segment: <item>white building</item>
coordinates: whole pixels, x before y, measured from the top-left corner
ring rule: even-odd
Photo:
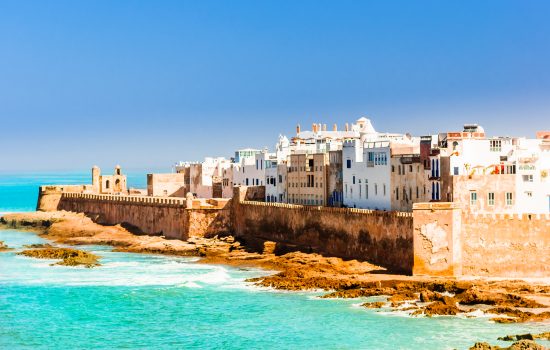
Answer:
[[[548,175],[550,171],[550,141],[542,137],[535,139],[512,137],[487,137],[482,127],[475,125],[465,125],[463,132],[451,132],[440,135],[439,150],[430,157],[432,164],[429,175],[438,192],[438,184],[441,184],[441,194],[436,193],[434,200],[451,201],[458,202],[467,210],[475,212],[522,213],[550,213],[550,181]]]
[[[240,166],[238,171],[233,173],[234,185],[253,186],[263,186],[265,183],[265,167],[266,159],[272,155],[267,152],[267,150],[262,150],[243,156],[242,154],[238,157]]]
[[[219,157],[215,158],[211,157],[207,157],[201,162],[181,162],[175,166],[175,172],[185,174],[186,178],[185,182],[189,184],[189,191],[199,198],[203,198],[222,197],[222,181],[224,174],[224,170],[231,167],[231,161],[223,157]]]
[[[404,183],[410,178],[405,176],[409,167],[405,168],[405,164],[395,163],[402,160],[397,157],[392,166],[392,157],[403,155],[411,156],[419,153],[420,147],[420,139],[407,135],[384,133],[378,133],[372,126],[370,121],[366,118],[360,138],[348,139],[344,142],[342,154],[343,170],[343,206],[381,210],[395,210],[401,208],[403,198],[401,190],[404,187],[409,188],[416,188],[417,184]],[[416,176],[409,179],[416,181]]]

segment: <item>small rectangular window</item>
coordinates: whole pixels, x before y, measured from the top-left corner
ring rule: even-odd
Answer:
[[[346,161],[346,166],[348,169],[351,168],[351,161],[352,160],[348,159]]]
[[[477,192],[473,191],[471,192],[470,193],[470,205],[476,205],[477,203]]]
[[[490,151],[493,152],[500,152],[502,148],[501,149],[502,141],[500,140],[490,140]]]
[[[459,175],[459,167],[453,167],[453,175]]]
[[[506,195],[506,205],[510,206],[513,205],[513,193],[509,192],[507,192]]]
[[[523,181],[526,182],[533,182],[533,175],[531,174],[527,174],[529,175],[522,175]]]
[[[495,202],[495,193],[493,192],[489,192],[488,195],[488,205],[490,206],[494,206]]]

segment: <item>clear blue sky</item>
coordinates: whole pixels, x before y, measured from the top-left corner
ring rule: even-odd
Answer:
[[[536,130],[550,129],[550,1],[227,1],[0,1],[0,171],[87,169],[94,163],[107,168],[118,162],[128,168],[167,168],[177,160],[198,160],[206,155],[229,156],[239,147],[272,147],[279,133],[293,134],[297,122],[309,128],[312,122],[341,124],[368,115],[378,131],[407,132],[417,135],[460,129],[465,122],[479,122],[490,135],[533,136]]]

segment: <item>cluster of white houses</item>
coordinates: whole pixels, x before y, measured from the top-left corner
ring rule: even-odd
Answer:
[[[339,131],[336,125],[329,131],[326,125],[313,124],[311,130],[303,131],[298,125],[296,135],[290,139],[280,135],[274,150],[244,149],[236,151],[233,158],[207,158],[201,162],[181,162],[176,165],[173,174],[148,174],[148,194],[155,196],[185,196],[189,191],[198,197],[231,197],[235,185],[265,186],[265,201],[317,206],[338,206],[386,210],[410,211],[414,202],[446,201],[459,202],[472,211],[510,213],[548,213],[550,209],[550,132],[539,132],[534,139],[518,137],[487,137],[482,127],[477,125],[465,125],[462,131],[418,137],[409,135],[376,132],[368,118],[361,118]]]

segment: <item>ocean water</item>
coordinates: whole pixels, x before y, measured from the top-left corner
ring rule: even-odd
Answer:
[[[496,341],[497,336],[549,330],[550,324],[499,325],[483,318],[450,317],[412,318],[398,312],[379,312],[358,307],[364,300],[330,300],[317,298],[318,294],[306,292],[284,292],[256,287],[243,281],[247,278],[267,273],[259,270],[199,264],[197,259],[113,252],[109,247],[99,246],[79,247],[100,255],[102,266],[90,269],[50,265],[53,261],[28,258],[14,254],[26,244],[46,242],[33,233],[14,230],[0,230],[0,239],[15,250],[0,253],[0,349],[111,349],[116,348],[139,349],[421,349],[466,349],[478,340],[504,345],[508,343]],[[67,177],[49,174],[0,176],[0,212],[33,210],[39,183],[79,183],[88,179],[88,174],[73,174]],[[140,187],[137,174],[132,186]]]

